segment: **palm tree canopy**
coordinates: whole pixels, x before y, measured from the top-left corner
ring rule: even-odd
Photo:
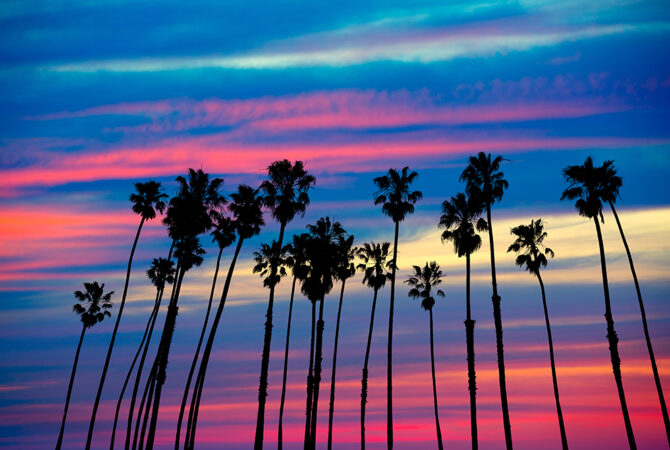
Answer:
[[[316,179],[304,169],[303,161],[297,161],[293,165],[288,159],[272,162],[268,169],[268,180],[263,181],[260,186],[264,196],[264,203],[271,211],[273,218],[284,225],[293,220],[296,215],[303,215],[310,201],[308,191],[315,184]]]
[[[357,265],[357,269],[365,274],[362,283],[366,283],[368,287],[376,290],[380,289],[384,286],[386,281],[391,279],[391,275],[388,270],[392,263],[389,252],[390,246],[390,242],[377,243],[372,242],[368,243],[364,243],[363,246],[357,249],[357,255],[363,261]]]
[[[529,225],[520,225],[511,229],[511,234],[517,237],[509,247],[507,252],[517,252],[516,264],[521,267],[525,267],[530,273],[538,275],[541,267],[546,267],[547,263],[546,255],[554,258],[554,253],[552,249],[544,246],[543,242],[547,235],[544,229],[544,223],[542,219],[532,220]]]
[[[207,253],[201,246],[198,238],[193,236],[187,236],[179,240],[175,245],[175,257],[179,260],[179,264],[183,272],[189,271],[192,267],[201,265],[203,261],[203,256]]]
[[[488,228],[486,221],[480,217],[484,206],[477,192],[467,196],[463,193],[459,193],[450,200],[445,200],[442,204],[442,210],[443,214],[440,218],[439,227],[446,228],[441,235],[442,241],[453,241],[455,251],[459,257],[473,253],[481,247],[481,237],[477,234],[475,230],[484,231]]]
[[[234,217],[236,230],[240,238],[246,239],[258,234],[261,228],[264,224],[262,209],[263,203],[263,199],[259,194],[259,190],[246,185],[239,185],[237,192],[230,194],[232,201],[229,205],[229,209]]]
[[[104,293],[104,283],[98,284],[97,280],[92,282],[84,282],[84,291],[75,290],[74,295],[79,302],[73,305],[73,311],[80,316],[80,319],[85,328],[89,328],[98,323],[103,321],[105,317],[112,317],[109,311],[112,307],[111,297],[115,291]]]
[[[435,303],[435,298],[433,295],[441,297],[445,297],[444,292],[436,287],[442,283],[442,272],[438,264],[434,261],[428,263],[427,261],[424,267],[413,265],[413,272],[404,283],[412,287],[408,293],[408,297],[421,299],[421,306],[426,310],[431,310]]]
[[[336,268],[336,278],[341,281],[344,281],[354,275],[356,270],[353,261],[356,256],[357,249],[353,247],[354,237],[352,234],[347,237],[342,239],[341,240],[338,246],[338,264]]]
[[[479,152],[477,156],[473,156],[469,157],[469,163],[460,176],[459,181],[466,181],[466,192],[472,196],[480,196],[485,206],[490,206],[501,199],[505,189],[507,189],[509,184],[504,178],[504,173],[500,171],[500,165],[503,160],[502,156],[496,156],[493,160],[490,153]]]
[[[389,169],[387,173],[383,176],[378,177],[373,180],[379,190],[375,194],[374,205],[382,205],[382,212],[391,218],[396,223],[403,221],[406,215],[414,213],[414,204],[423,197],[421,191],[410,191],[410,186],[418,176],[417,172],[411,170],[406,166],[399,172],[394,169]]]
[[[166,206],[164,199],[168,196],[161,191],[161,183],[152,181],[141,183],[135,183],[135,192],[130,195],[129,199],[133,203],[132,210],[137,214],[141,215],[143,219],[148,220],[154,219],[156,216],[156,209],[162,214]]]
[[[287,253],[286,266],[291,269],[293,276],[300,280],[304,280],[308,273],[307,256],[307,251],[306,247],[308,244],[309,236],[306,232],[299,235],[293,235],[292,242],[286,245],[285,249]]]
[[[564,178],[569,184],[568,188],[562,193],[561,200],[575,200],[575,206],[581,216],[592,218],[599,216],[603,222],[602,207],[602,202],[615,202],[622,184],[621,178],[616,175],[616,170],[613,165],[613,161],[608,160],[600,167],[594,166],[592,157],[588,156],[583,165],[568,166],[563,171]]]
[[[175,269],[174,268],[174,262],[161,257],[153,259],[150,267],[147,271],[147,276],[151,281],[154,286],[158,289],[162,289],[167,281],[168,285],[174,282]]]
[[[263,285],[269,288],[277,285],[286,274],[287,259],[286,257],[287,245],[280,249],[278,241],[273,240],[270,245],[262,243],[260,249],[253,253],[255,264],[253,268],[253,273],[258,273],[261,277],[265,277],[263,280]]]
[[[213,218],[213,230],[211,233],[213,240],[217,244],[220,249],[226,248],[234,243],[236,239],[235,229],[236,231],[235,223],[232,219],[219,213],[216,213]]]

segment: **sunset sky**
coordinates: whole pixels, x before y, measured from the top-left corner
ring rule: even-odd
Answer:
[[[597,164],[612,159],[624,184],[617,206],[636,263],[662,383],[670,390],[670,51],[670,4],[666,1],[607,0],[429,1],[324,2],[251,0],[242,2],[46,1],[3,0],[0,9],[0,448],[54,448],[80,328],[72,293],[86,281],[104,282],[120,302],[128,255],[139,219],[127,199],[136,181],[160,180],[169,195],[175,192],[174,178],[195,167],[225,179],[226,195],[242,183],[257,185],[276,159],[302,160],[317,180],[306,215],[288,224],[289,237],[324,215],[336,219],[361,242],[393,240],[393,223],[373,204],[374,178],[392,167],[409,166],[420,174],[415,184],[425,197],[400,227],[398,281],[406,279],[412,265],[434,260],[443,267],[445,296],[434,306],[437,383],[442,431],[447,448],[470,449],[465,337],[465,265],[437,230],[441,202],[464,189],[458,178],[470,155],[483,151],[505,156],[502,168],[511,186],[492,212],[502,312],[512,435],[516,449],[560,448],[539,284],[506,253],[512,227],[540,217],[546,220],[547,244],[557,253],[544,274],[553,329],[559,389],[571,449],[628,448],[609,357],[597,241],[593,222],[577,215],[573,205],[559,200],[565,185],[561,170],[592,155]],[[252,270],[251,252],[277,236],[279,226],[268,215],[262,233],[244,244],[208,371],[198,429],[198,448],[250,449],[254,433],[267,291]],[[603,226],[615,326],[619,335],[624,387],[639,449],[666,448],[666,439],[627,258],[612,215],[607,209]],[[394,410],[396,448],[435,448],[430,372],[428,314],[397,285],[394,343]],[[96,425],[94,446],[107,449],[116,398],[154,302],[154,290],[144,273],[153,257],[166,256],[170,242],[158,218],[144,228],[134,261],[128,297]],[[346,284],[339,346],[335,414],[335,448],[359,447],[360,380],[372,295],[358,274]],[[172,447],[178,407],[204,315],[217,251],[206,235],[206,260],[186,275],[158,424],[158,446]],[[473,258],[473,306],[481,449],[504,449],[492,311],[488,240]],[[84,339],[64,440],[66,448],[82,448],[117,306],[112,319],[94,327]],[[285,427],[287,448],[302,448],[310,316],[309,300],[298,294],[294,308]],[[367,427],[370,448],[385,448],[387,287],[380,294],[372,346]],[[277,289],[265,434],[269,449],[275,446],[290,280],[286,278]],[[317,441],[326,448],[328,396],[338,288],[325,301],[324,366]],[[223,267],[226,271],[232,250],[224,250]]]

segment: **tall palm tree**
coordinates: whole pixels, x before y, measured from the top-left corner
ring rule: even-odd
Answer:
[[[96,281],[89,283],[84,283],[84,291],[75,290],[74,297],[83,304],[78,303],[74,304],[72,309],[79,316],[82,323],[82,329],[76,352],[68,388],[66,398],[61,426],[58,439],[56,446],[57,450],[61,450],[68,409],[79,357],[81,347],[86,330],[98,323],[103,321],[105,317],[112,317],[109,311],[112,307],[111,298],[114,292],[104,293],[104,283],[100,284]]]
[[[357,249],[353,248],[354,235],[342,240],[338,246],[339,264],[336,268],[336,278],[341,281],[341,290],[339,300],[334,343],[330,390],[329,416],[328,437],[328,448],[332,450],[332,439],[335,395],[336,370],[337,362],[337,354],[339,335],[341,313],[346,280],[354,275],[356,270],[353,261],[356,256]]]
[[[480,198],[475,194],[467,196],[460,192],[454,197],[442,203],[442,214],[439,224],[440,228],[446,228],[441,235],[442,241],[452,241],[458,257],[466,256],[466,318],[465,322],[468,371],[468,386],[470,401],[471,439],[473,450],[478,449],[478,439],[476,405],[476,381],[474,343],[474,330],[475,322],[471,316],[470,285],[470,256],[481,247],[482,241],[476,230],[485,231],[487,227],[485,220],[480,217],[483,207]]]
[[[480,195],[486,210],[490,250],[492,285],[493,292],[492,296],[494,320],[496,335],[498,370],[502,412],[506,446],[508,450],[513,448],[506,387],[501,310],[501,298],[498,293],[496,276],[493,231],[491,213],[491,208],[493,204],[501,200],[508,183],[500,169],[500,165],[503,160],[501,156],[492,158],[490,153],[479,152],[477,156],[470,156],[469,164],[460,176],[460,180],[466,182],[466,192],[470,195]]]
[[[94,403],[87,436],[86,449],[89,450],[91,446],[96,417],[102,392],[110,362],[117,332],[124,308],[128,287],[132,264],[133,259],[139,237],[145,221],[156,218],[156,210],[162,213],[165,207],[164,199],[168,196],[161,192],[161,184],[154,181],[149,181],[145,183],[135,183],[135,192],[130,195],[130,200],[133,205],[131,210],[142,217],[137,230],[128,261],[125,282],[122,297],[107,353]]]
[[[237,237],[237,244],[231,261],[221,297],[203,353],[200,364],[198,374],[192,395],[186,439],[185,448],[192,449],[194,445],[198,414],[203,390],[206,373],[215,337],[221,318],[227,297],[233,273],[243,242],[259,233],[261,228],[264,224],[262,209],[263,199],[259,194],[259,190],[246,185],[239,185],[237,192],[230,194],[231,202],[227,207],[233,216]]]
[[[619,192],[622,186],[622,179],[617,174],[613,161],[608,160],[597,170],[601,172],[603,186],[601,192],[603,201],[608,203],[614,216],[618,228],[625,248],[635,287],[638,300],[646,343],[658,396],[666,431],[667,440],[670,446],[670,420],[660,379],[647,324],[646,315],[640,288],[631,253],[618,215],[614,204],[620,195]]]
[[[368,370],[368,366],[375,313],[378,291],[384,286],[386,282],[391,276],[387,269],[393,263],[389,259],[389,254],[390,242],[377,243],[372,242],[370,243],[364,243],[363,246],[357,249],[357,255],[362,261],[356,268],[364,273],[363,283],[374,290],[373,297],[364,363],[362,371],[361,390],[361,449],[365,450],[365,411],[367,402]]]
[[[390,168],[384,176],[377,177],[373,180],[378,189],[374,196],[375,205],[382,205],[382,213],[388,216],[393,220],[395,227],[394,238],[393,261],[391,272],[391,285],[387,353],[387,445],[390,450],[393,446],[392,387],[392,345],[394,310],[394,299],[397,259],[399,225],[407,215],[414,213],[414,204],[424,196],[420,191],[411,191],[410,186],[418,176],[417,172],[411,171],[408,166],[399,171]]]
[[[302,161],[297,161],[293,165],[288,159],[273,162],[268,168],[268,179],[263,182],[260,187],[264,194],[265,205],[270,208],[273,218],[279,222],[280,229],[277,247],[282,248],[285,229],[287,223],[294,219],[296,215],[303,215],[309,202],[308,190],[315,184],[315,178],[306,172]],[[258,408],[254,449],[259,450],[263,448],[264,417],[267,394],[269,361],[273,322],[273,312],[275,284],[270,286],[269,299],[266,317],[260,377],[259,376]],[[270,279],[276,275],[277,268],[273,264],[270,268]]]
[[[561,196],[561,200],[575,200],[575,207],[580,215],[594,220],[599,247],[605,304],[605,317],[607,325],[607,335],[612,365],[629,444],[631,449],[636,449],[636,443],[627,407],[620,366],[621,362],[618,350],[618,337],[614,328],[614,323],[611,308],[605,254],[599,218],[604,222],[602,214],[602,200],[612,194],[610,188],[604,181],[603,171],[594,167],[592,158],[588,157],[583,165],[568,166],[563,171],[564,178],[569,185]]]
[[[429,263],[427,262],[423,268],[415,265],[413,267],[414,272],[405,283],[411,287],[408,293],[408,297],[421,299],[421,305],[423,309],[429,311],[430,323],[430,336],[431,368],[435,418],[438,447],[441,450],[443,449],[442,436],[438,413],[438,407],[436,385],[434,354],[433,319],[432,309],[435,304],[435,299],[434,295],[440,297],[445,297],[444,292],[436,287],[441,284],[442,272],[436,262],[434,261]]]
[[[221,260],[223,250],[233,244],[236,238],[235,231],[235,225],[232,219],[221,214],[217,214],[214,219],[214,229],[211,233],[213,240],[219,248],[212,284],[205,317],[198,343],[195,351],[185,387],[178,418],[175,441],[175,450],[178,450],[180,443],[180,434],[187,401],[190,390],[192,378],[198,361],[200,351],[208,323]]]
[[[564,422],[560,404],[553,347],[553,343],[546,299],[545,289],[539,269],[547,266],[547,256],[554,258],[553,250],[544,246],[544,240],[548,234],[544,231],[544,223],[541,219],[531,220],[529,225],[520,225],[511,229],[511,234],[517,237],[509,247],[507,252],[517,252],[516,263],[519,267],[524,267],[528,272],[537,277],[540,285],[548,339],[553,386],[563,450],[567,450],[568,446]]]

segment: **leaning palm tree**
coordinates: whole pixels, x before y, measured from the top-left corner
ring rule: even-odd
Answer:
[[[89,283],[84,283],[85,291],[74,291],[74,297],[83,304],[78,303],[74,304],[72,309],[79,316],[82,323],[82,329],[76,352],[68,388],[62,421],[58,439],[56,446],[57,450],[61,449],[68,409],[79,357],[81,347],[86,330],[103,321],[105,317],[111,317],[109,310],[112,307],[111,298],[114,292],[104,293],[104,283],[100,284],[96,281]]]
[[[386,282],[391,276],[387,269],[392,262],[389,259],[389,254],[390,242],[377,243],[372,242],[370,243],[364,243],[363,246],[357,249],[357,253],[362,262],[357,265],[357,270],[364,272],[363,283],[374,290],[373,298],[367,342],[364,363],[362,371],[361,390],[361,449],[365,450],[365,411],[367,402],[368,382],[368,366],[375,313],[378,291],[384,286]]]
[[[614,377],[616,383],[630,449],[637,449],[635,439],[627,407],[620,366],[621,362],[618,350],[618,337],[614,328],[614,322],[611,309],[605,254],[599,218],[604,222],[602,211],[602,200],[610,197],[611,191],[605,180],[603,171],[593,165],[592,157],[588,157],[583,165],[568,166],[563,171],[564,178],[569,185],[561,196],[561,200],[575,200],[575,206],[579,214],[593,220],[595,225],[599,248],[605,304],[605,317],[607,325],[607,335]]]
[[[487,226],[486,221],[480,217],[483,207],[479,197],[475,194],[467,196],[461,192],[454,197],[442,203],[442,215],[438,226],[446,228],[441,235],[442,241],[452,241],[458,257],[466,256],[466,318],[465,322],[468,371],[468,387],[470,399],[471,439],[473,450],[478,449],[478,439],[476,405],[476,381],[474,343],[474,330],[475,322],[471,316],[470,287],[470,256],[481,247],[481,237],[475,232],[486,230]]]
[[[356,270],[353,261],[356,256],[357,249],[353,248],[354,235],[350,235],[347,239],[342,239],[338,246],[339,264],[335,270],[337,279],[341,281],[341,290],[339,300],[336,324],[331,377],[330,392],[329,415],[328,438],[328,449],[332,449],[332,440],[334,411],[337,356],[341,313],[346,280],[354,275]]]
[[[130,195],[130,200],[133,204],[132,211],[141,216],[141,220],[137,230],[128,261],[124,288],[115,324],[108,349],[98,387],[88,430],[86,449],[89,450],[91,446],[96,417],[102,392],[110,362],[117,332],[124,308],[128,287],[133,258],[141,231],[145,221],[156,218],[156,210],[162,213],[165,207],[164,199],[168,196],[161,192],[161,185],[159,182],[149,181],[145,183],[135,183],[135,187],[136,191]]]
[[[520,225],[511,229],[511,234],[517,237],[509,247],[507,252],[517,252],[516,263],[519,267],[523,267],[531,274],[536,276],[540,285],[547,332],[554,393],[563,450],[567,450],[568,446],[564,422],[560,404],[551,331],[544,284],[539,270],[547,265],[547,256],[554,258],[553,250],[544,246],[544,240],[548,234],[544,231],[544,223],[541,219],[531,220],[530,225]]]
[[[435,304],[435,299],[434,295],[440,297],[445,297],[444,292],[436,287],[441,284],[442,271],[435,261],[434,261],[429,263],[427,262],[423,268],[415,265],[413,267],[414,272],[405,283],[411,287],[408,293],[408,297],[421,299],[421,307],[429,312],[430,324],[430,342],[431,362],[432,384],[433,389],[434,409],[438,447],[441,450],[443,449],[442,436],[438,413],[438,407],[436,385],[434,354],[433,319],[432,309]]]
[[[374,196],[375,205],[382,205],[382,213],[388,216],[393,220],[395,227],[394,238],[393,261],[391,272],[391,285],[387,353],[387,445],[390,450],[393,446],[392,387],[392,345],[394,310],[394,300],[398,245],[399,224],[404,220],[407,215],[414,213],[414,204],[423,197],[421,191],[411,191],[410,186],[418,176],[417,172],[410,171],[409,167],[405,167],[399,172],[394,169],[389,169],[385,175],[378,177],[373,180],[378,189]]]
[[[500,392],[506,447],[509,450],[513,448],[506,387],[501,310],[501,298],[498,293],[496,273],[491,208],[493,204],[501,200],[508,183],[500,169],[500,165],[503,159],[500,155],[492,159],[491,155],[480,151],[477,156],[470,156],[469,164],[460,176],[460,181],[465,181],[468,195],[480,195],[486,211],[486,220],[488,227],[491,267],[493,313],[495,327]]]
[[[280,230],[277,244],[280,249],[282,248],[285,229],[287,223],[293,220],[296,215],[303,215],[309,202],[308,190],[315,184],[315,178],[306,172],[302,161],[297,161],[293,165],[288,159],[273,162],[268,168],[268,179],[263,182],[260,187],[264,194],[265,205],[270,208],[273,218],[280,223]],[[260,376],[259,378],[258,407],[254,449],[259,450],[263,448],[264,416],[267,397],[268,373],[273,322],[273,310],[275,288],[274,284],[270,286],[269,299],[266,317]],[[270,268],[270,279],[276,275],[277,268],[273,264]]]

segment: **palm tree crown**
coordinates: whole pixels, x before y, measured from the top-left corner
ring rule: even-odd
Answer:
[[[366,283],[368,287],[377,290],[382,288],[385,284],[387,280],[390,280],[391,275],[388,271],[392,263],[389,259],[390,242],[377,243],[373,242],[370,243],[364,243],[363,246],[357,249],[357,255],[363,261],[355,267],[360,271],[364,273],[363,283]]]
[[[285,262],[287,267],[290,268],[294,277],[299,280],[304,280],[307,275],[309,267],[307,265],[307,256],[308,258],[306,247],[308,244],[309,236],[306,232],[298,235],[293,235],[292,242],[286,245],[285,247],[287,255]]]
[[[375,194],[374,205],[382,204],[382,212],[391,218],[395,223],[403,221],[406,215],[414,213],[414,204],[423,197],[421,191],[410,191],[410,186],[418,176],[417,172],[411,170],[406,166],[399,172],[394,169],[389,169],[387,173],[383,176],[374,178],[373,182],[377,185],[378,190]]]
[[[103,321],[105,317],[112,317],[109,311],[112,307],[111,298],[114,292],[114,290],[104,294],[104,283],[100,284],[96,281],[84,283],[84,291],[75,290],[74,295],[79,302],[73,305],[72,309],[78,315],[85,328],[89,328],[98,323]]]
[[[259,190],[246,185],[239,185],[237,192],[230,194],[232,201],[229,205],[229,209],[234,217],[237,232],[240,238],[245,239],[249,238],[259,233],[261,228],[264,224],[262,211],[263,199],[259,194]]]
[[[169,284],[173,283],[175,273],[174,262],[164,258],[160,257],[158,258],[154,258],[150,267],[147,271],[147,276],[155,287],[159,290],[163,288],[166,282]]]
[[[422,268],[416,265],[413,266],[413,273],[404,283],[412,287],[408,293],[409,297],[421,299],[421,306],[426,310],[431,310],[435,303],[435,296],[445,297],[444,292],[436,287],[441,284],[442,272],[438,264],[434,261],[428,263]]]
[[[260,249],[253,253],[255,264],[253,268],[253,273],[258,273],[261,277],[265,277],[263,280],[263,286],[269,288],[279,283],[282,277],[286,276],[286,258],[285,253],[287,248],[280,249],[278,241],[273,241],[270,245],[262,243]]]
[[[547,263],[546,255],[554,258],[554,253],[552,249],[544,246],[543,242],[547,235],[544,229],[544,223],[541,219],[531,220],[530,225],[520,225],[512,228],[511,233],[516,236],[515,240],[509,247],[507,252],[513,251],[517,253],[516,263],[519,267],[523,267],[532,274],[537,275],[541,267],[546,267]]]
[[[193,236],[186,236],[175,244],[175,257],[179,260],[182,274],[191,269],[192,267],[201,265],[203,261],[203,257],[206,252],[201,246],[198,238]]]
[[[500,170],[500,165],[503,160],[502,156],[497,156],[492,159],[491,154],[486,154],[480,151],[477,156],[470,156],[469,163],[460,176],[459,181],[466,181],[466,192],[472,196],[480,196],[484,205],[490,206],[501,199],[505,189],[507,189],[509,184],[504,178],[504,174]]]
[[[164,199],[168,196],[161,191],[161,183],[153,181],[149,181],[144,183],[135,183],[135,188],[136,192],[131,194],[129,198],[133,204],[132,209],[135,213],[141,215],[143,219],[150,220],[156,218],[156,209],[162,214],[166,206]]]
[[[480,217],[483,207],[480,198],[477,194],[467,196],[463,193],[459,193],[450,200],[445,200],[442,204],[442,208],[443,214],[440,219],[439,227],[447,228],[442,232],[441,237],[443,242],[447,240],[453,241],[454,247],[454,251],[461,257],[468,254],[471,254],[480,248],[482,243],[481,238],[474,230],[483,231],[487,229],[487,222]]]
[[[331,222],[329,217],[322,217],[313,225],[307,225],[309,233],[306,248],[306,277],[301,288],[303,294],[313,301],[321,300],[332,289],[337,273],[336,268],[340,265],[342,256],[338,250],[338,246],[346,238],[346,232],[339,222]]]
[[[356,256],[357,250],[353,245],[354,237],[355,236],[351,235],[341,239],[338,248],[339,257],[338,258],[338,264],[335,270],[337,280],[344,281],[353,276],[356,270],[353,261]]]
[[[617,176],[612,161],[607,161],[600,167],[594,167],[592,156],[588,156],[583,165],[568,166],[563,171],[564,177],[569,184],[568,188],[562,193],[561,200],[576,200],[575,206],[579,214],[588,218],[600,217],[603,222],[602,207],[602,202],[615,202],[622,184],[621,178]]]
[[[230,218],[221,214],[216,214],[213,219],[213,230],[211,234],[213,241],[217,244],[220,249],[226,248],[234,243],[236,239],[235,230],[235,222]]]
[[[265,206],[270,208],[273,218],[283,224],[290,222],[298,214],[303,215],[310,201],[308,191],[316,182],[315,177],[307,172],[302,161],[297,161],[293,165],[288,159],[273,162],[268,168],[268,180],[263,181],[260,186],[263,193]]]

